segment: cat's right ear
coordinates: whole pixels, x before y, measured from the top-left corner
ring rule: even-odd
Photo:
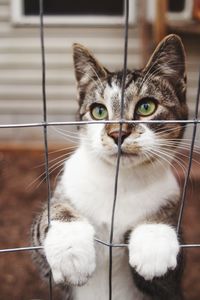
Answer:
[[[76,79],[79,85],[85,85],[89,83],[90,81],[97,80],[100,78],[105,78],[108,73],[108,71],[105,67],[101,65],[89,50],[80,44],[75,43],[74,45],[73,43],[73,54],[75,73]]]
[[[177,83],[177,81],[183,80],[185,83],[185,52],[184,47],[180,38],[180,37],[174,34],[170,34],[163,39],[159,44],[152,55],[147,65],[144,69],[144,72],[154,75],[159,75],[172,81],[172,83]]]

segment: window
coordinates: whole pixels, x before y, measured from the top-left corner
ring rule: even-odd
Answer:
[[[174,21],[183,20],[190,20],[192,17],[193,1],[191,0],[169,0],[168,3],[168,12],[167,16],[168,20]],[[147,0],[147,12],[148,10],[147,16],[149,21],[152,22],[155,18],[156,4],[156,0]],[[133,0],[135,1],[137,0]]]
[[[180,0],[172,1],[174,0],[169,0],[168,3],[168,8],[170,12],[182,12],[184,10],[185,6],[185,0]]]
[[[77,0],[69,1],[57,0],[57,1],[53,0],[44,1],[44,13],[47,15],[106,15],[123,16],[123,0],[118,0],[114,2],[105,0],[97,1],[92,0],[84,1]],[[39,11],[39,0],[23,0],[24,12],[25,15],[38,15]]]
[[[45,23],[50,24],[73,24],[71,25],[85,24],[87,25],[92,24],[107,25],[111,24],[116,25],[123,24],[124,18],[124,0],[114,0],[110,1],[106,0],[97,1],[91,0],[75,0],[71,1],[61,0],[44,0],[44,7]],[[38,24],[39,20],[38,16],[39,12],[39,0],[12,0],[12,18],[14,23],[23,24]],[[130,22],[132,22],[134,13],[132,1],[130,1]]]

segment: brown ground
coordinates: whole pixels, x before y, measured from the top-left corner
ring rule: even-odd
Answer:
[[[42,184],[40,187],[36,188],[36,183],[31,189],[27,186],[36,179],[43,171],[43,166],[35,168],[43,162],[43,155],[41,151],[26,150],[22,151],[0,151],[0,210],[1,214],[0,223],[0,249],[11,247],[20,247],[29,245],[29,230],[33,217],[40,207],[40,203],[46,199],[46,185]],[[32,263],[30,252],[17,252],[19,253],[0,254],[0,300],[13,300],[48,299],[48,287],[40,279],[37,271]],[[189,187],[183,220],[185,237],[187,243],[200,243],[200,190],[197,166],[195,169],[195,175]],[[200,248],[198,249],[190,249],[186,250],[187,256],[187,261],[184,279],[184,288],[186,300],[200,300]],[[55,293],[54,299],[58,300],[62,298]]]

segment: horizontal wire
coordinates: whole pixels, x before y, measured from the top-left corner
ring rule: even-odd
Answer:
[[[122,244],[124,243],[120,244],[115,244],[103,241],[99,239],[95,238],[95,241],[101,244],[110,248],[117,247],[115,248],[120,247],[128,247],[128,244]]]
[[[195,248],[200,247],[200,244],[181,244],[180,247],[183,248]]]
[[[100,124],[177,124],[200,124],[200,119],[188,120],[138,120],[128,120],[122,119],[120,120],[111,120],[91,121],[73,121],[53,122],[46,122],[26,123],[22,123],[16,124],[18,123],[8,124],[0,124],[0,128],[13,128],[34,127],[52,126],[69,125],[79,125]]]
[[[26,246],[28,247],[24,247],[10,248],[0,249],[0,254],[3,253],[17,252],[30,251],[34,251],[44,249],[44,247],[42,246]],[[95,241],[98,243],[108,247],[117,248],[123,248],[128,247],[129,244],[122,243],[118,244],[118,243],[111,244],[108,242],[103,241],[99,239],[95,238]],[[200,246],[200,244],[182,244],[178,246],[181,248],[199,248]]]
[[[41,246],[30,246],[28,247],[22,247],[14,248],[0,249],[0,253],[16,252],[21,251],[29,251],[42,249],[45,247]]]

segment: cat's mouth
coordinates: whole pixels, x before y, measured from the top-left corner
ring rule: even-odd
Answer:
[[[121,149],[121,154],[120,152],[121,157],[138,157],[139,155],[139,153],[138,152],[128,153],[122,150]]]
[[[144,152],[142,148],[137,147],[137,149],[130,149],[133,151],[126,151],[126,149],[121,149],[120,154],[120,164],[122,168],[128,168],[135,167],[141,165],[145,165],[151,163],[153,163],[156,159],[157,158],[149,154],[148,155]],[[118,158],[118,152],[115,148],[115,153],[114,151],[111,153],[107,153],[107,155],[104,155],[103,158],[106,162],[115,166]]]
[[[127,152],[121,149],[120,153],[120,157],[124,158],[139,157],[140,155],[141,154],[137,151],[138,152]],[[116,154],[112,154],[112,157],[117,157],[118,156],[118,152],[114,153]]]
[[[153,159],[151,159],[142,152],[140,151],[128,152],[121,150],[120,155],[120,163],[121,167],[126,168],[135,167],[133,166],[143,165],[147,163],[152,163],[153,161]],[[118,156],[118,152],[114,153],[107,157],[107,161],[112,164],[115,165],[116,165],[117,158]]]

